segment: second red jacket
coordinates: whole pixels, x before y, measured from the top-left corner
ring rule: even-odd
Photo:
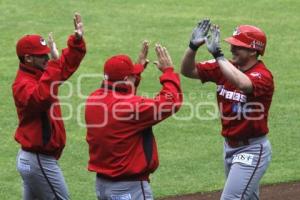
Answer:
[[[116,180],[148,180],[149,174],[155,171],[159,164],[156,142],[152,132],[152,126],[156,124],[170,116],[178,110],[182,102],[182,97],[179,76],[169,67],[160,78],[160,81],[163,86],[158,95],[153,99],[132,95],[128,87],[114,86],[112,82],[105,81],[100,89],[93,92],[89,97],[86,103],[86,107],[87,141],[89,145],[89,151],[90,159],[87,167],[91,171],[97,172],[100,176]]]

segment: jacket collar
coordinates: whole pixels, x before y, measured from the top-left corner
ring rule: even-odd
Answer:
[[[19,66],[19,70],[24,71],[22,72],[28,73],[32,75],[38,79],[41,77],[44,71],[44,69],[37,68],[33,66],[29,65],[26,65],[22,63],[20,63]]]
[[[135,89],[132,85],[128,85],[124,83],[117,83],[105,80],[104,80],[101,85],[101,88],[105,90],[109,90],[119,92],[117,93],[121,93],[125,95],[128,94],[132,94],[134,92],[135,94]]]

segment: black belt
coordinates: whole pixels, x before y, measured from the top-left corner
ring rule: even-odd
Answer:
[[[109,176],[98,173],[96,174],[97,178],[99,178],[111,181],[117,181],[115,182],[120,181],[148,181],[149,183],[149,179],[147,178],[143,178],[143,176],[135,175],[137,176],[123,177],[109,177]]]
[[[225,140],[230,147],[235,148],[244,146],[249,145],[250,145],[251,141],[250,143],[251,139],[259,138],[264,136],[267,134],[259,134],[259,136],[245,139],[235,139],[225,138]]]
[[[250,143],[248,139],[241,140],[237,140],[227,139],[226,137],[226,141],[229,146],[233,148],[235,148],[243,146],[249,145]]]

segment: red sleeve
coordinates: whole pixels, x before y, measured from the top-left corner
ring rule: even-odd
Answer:
[[[67,43],[68,47],[64,49],[63,48],[62,54],[60,58],[60,64],[62,68],[62,80],[66,80],[76,71],[85,55],[86,51],[86,49],[85,42],[83,38],[79,40],[73,35],[70,35]]]
[[[53,82],[61,80],[61,71],[59,67],[59,61],[54,61],[52,60],[48,62],[48,65],[38,82],[26,79],[16,83],[13,86],[13,92],[16,103],[20,106],[25,107],[31,110],[31,112],[38,111],[43,111],[49,109],[49,108],[56,97],[58,84],[55,84],[55,87],[51,86]]]
[[[215,60],[209,60],[211,61],[207,61],[195,64],[198,71],[199,77],[202,82],[202,83],[209,82],[213,82],[217,83],[221,80],[223,76],[218,64]]]
[[[156,96],[154,99],[138,97],[132,102],[135,106],[135,118],[129,123],[139,124],[139,128],[143,129],[147,127],[152,126],[165,119],[173,114],[178,111],[181,105],[183,100],[179,76],[177,73],[174,73],[172,68],[168,68],[163,74],[160,78],[160,83],[162,84],[162,88],[160,92]]]
[[[273,77],[271,73],[267,71],[253,71],[248,74],[245,74],[248,76],[252,83],[253,89],[252,93],[255,97],[259,97],[260,96],[265,95],[271,92],[273,93],[274,87]]]

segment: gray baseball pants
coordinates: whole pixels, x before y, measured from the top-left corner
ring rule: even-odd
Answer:
[[[96,192],[98,200],[153,200],[153,197],[150,185],[149,185],[148,181],[113,181],[98,177],[96,177]]]
[[[61,170],[58,164],[56,159],[54,157],[42,154],[25,151],[21,149],[17,156],[17,168],[23,180],[23,200],[68,200],[70,199],[67,187]]]
[[[235,148],[230,147],[226,141],[224,143],[224,161],[226,180],[225,186],[222,193],[221,200],[259,200],[259,183],[264,174],[268,167],[271,160],[271,145],[269,141],[266,136],[252,139],[250,139],[249,142],[251,144]]]

